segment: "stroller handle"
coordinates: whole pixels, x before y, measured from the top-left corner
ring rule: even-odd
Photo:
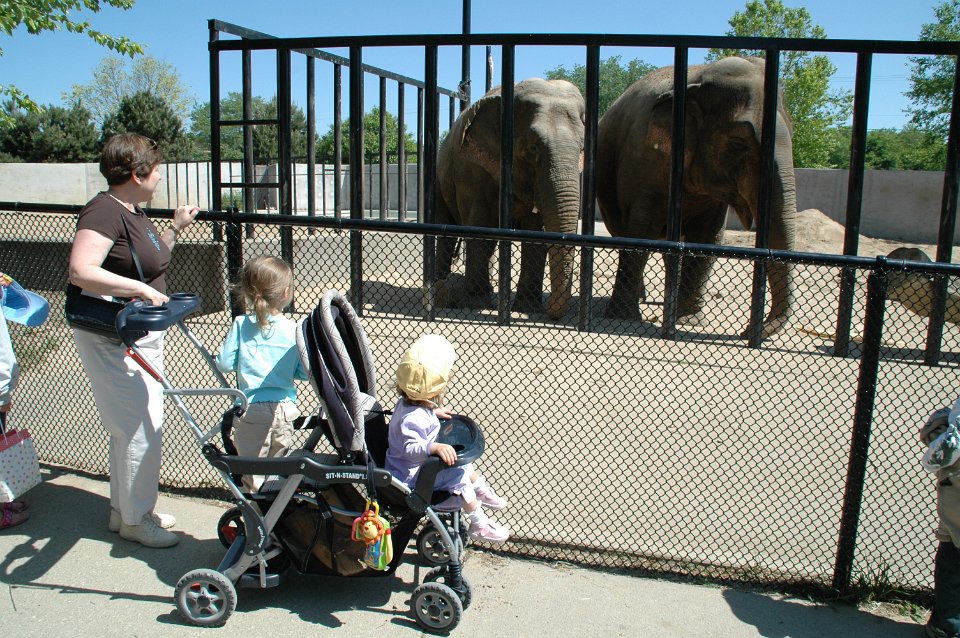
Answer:
[[[166,304],[158,306],[151,305],[144,301],[140,300],[129,302],[117,315],[115,322],[115,327],[125,345],[132,346],[137,339],[143,336],[143,331],[155,331],[164,330],[178,323],[194,312],[200,307],[201,301],[200,296],[195,293],[173,293]]]

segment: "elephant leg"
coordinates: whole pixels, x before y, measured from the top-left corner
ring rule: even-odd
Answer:
[[[687,325],[700,325],[705,322],[704,306],[707,282],[715,262],[715,257],[702,257],[684,256],[681,267],[680,284],[678,299],[678,322]],[[715,204],[711,209],[693,218],[684,228],[685,240],[692,243],[721,244],[726,220],[727,204]]]
[[[458,239],[454,237],[437,237],[436,256],[433,279],[435,296],[433,303],[440,307],[452,307],[449,289],[453,281],[450,276],[455,257]],[[435,222],[441,224],[453,224],[454,220],[448,207],[442,196],[436,200]]]
[[[520,272],[516,296],[512,305],[514,311],[532,314],[543,312],[543,283],[545,267],[547,256],[547,246],[541,243],[525,241],[521,243]],[[541,215],[535,214],[531,208],[514,201],[514,214],[518,229],[525,230],[539,231],[544,229]]]
[[[493,295],[493,290],[490,280],[490,260],[496,248],[496,242],[487,240],[470,240],[465,242],[465,275],[463,297],[456,304],[462,307],[491,309],[496,307],[496,301]]]
[[[445,280],[451,274],[452,266],[456,251],[456,242],[459,240],[455,237],[449,237],[443,236],[437,238],[437,247],[435,269],[435,281]]]
[[[544,311],[543,298],[543,284],[547,252],[547,246],[541,243],[523,242],[521,246],[520,274],[516,297],[512,306],[513,311],[528,313],[538,313]]]
[[[629,250],[621,250],[619,254],[619,263],[611,298],[604,315],[609,318],[628,319],[634,320],[642,318],[638,306],[642,289],[642,278],[648,255],[647,251]]]
[[[553,319],[561,319],[568,311],[572,298],[574,249],[570,247],[558,246],[554,245],[548,248],[548,256],[550,267],[551,291],[547,304],[547,315]]]

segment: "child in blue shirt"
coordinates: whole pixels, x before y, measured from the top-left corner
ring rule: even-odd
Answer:
[[[241,270],[238,288],[249,314],[238,316],[231,326],[216,361],[217,367],[223,372],[236,372],[237,386],[248,398],[248,409],[243,415],[234,419],[233,442],[240,456],[282,456],[293,444],[293,422],[300,414],[296,404],[297,394],[293,379],[306,379],[307,375],[301,364],[296,345],[296,324],[281,312],[293,299],[293,274],[289,265],[277,257],[262,256],[247,262]],[[249,492],[258,490],[264,479],[258,476],[243,476],[243,489]]]

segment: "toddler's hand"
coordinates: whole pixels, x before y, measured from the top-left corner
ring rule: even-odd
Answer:
[[[920,440],[924,445],[928,445],[938,436],[946,430],[948,423],[948,416],[951,408],[947,406],[933,412],[922,427],[920,433]]]
[[[438,456],[446,465],[453,465],[456,461],[456,452],[452,446],[446,444],[432,443],[429,449],[430,454]]]
[[[433,409],[435,415],[440,419],[448,419],[452,418],[453,414],[450,409],[446,407],[439,406]]]

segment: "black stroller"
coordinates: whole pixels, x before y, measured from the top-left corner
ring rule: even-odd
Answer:
[[[222,626],[237,607],[237,587],[264,588],[278,585],[287,571],[358,577],[392,574],[402,560],[415,530],[425,520],[416,542],[419,559],[433,566],[410,597],[411,612],[421,628],[445,634],[456,627],[472,598],[471,586],[462,573],[462,553],[468,537],[458,512],[437,512],[431,506],[450,495],[432,490],[441,462],[435,456],[422,468],[412,491],[383,469],[387,443],[387,422],[378,402],[370,347],[355,311],[341,294],[330,290],[317,308],[299,322],[297,338],[301,357],[324,409],[298,425],[310,431],[302,448],[280,458],[238,457],[229,437],[233,416],[246,409],[246,400],[241,391],[230,387],[216,368],[212,356],[182,321],[201,305],[197,294],[175,293],[163,307],[133,301],[117,316],[117,328],[132,357],[161,383],[197,437],[205,458],[221,474],[237,505],[221,517],[217,535],[228,551],[216,569],[195,569],[182,576],[175,588],[176,608],[187,621],[198,626]],[[134,343],[147,330],[165,329],[176,324],[209,363],[223,388],[174,388],[149,362]],[[394,550],[392,559],[383,570],[370,569],[362,560],[365,545],[353,539],[351,525],[371,500],[379,502],[381,514],[390,524]],[[442,423],[440,440],[458,450],[458,466],[478,459],[484,450],[484,439],[478,426],[467,417],[457,416]],[[206,432],[198,426],[181,397],[227,395],[235,400],[221,422]],[[258,492],[244,493],[240,477],[245,474],[267,476]],[[326,453],[315,450],[325,437],[334,451]],[[212,441],[220,433],[224,450]]]

